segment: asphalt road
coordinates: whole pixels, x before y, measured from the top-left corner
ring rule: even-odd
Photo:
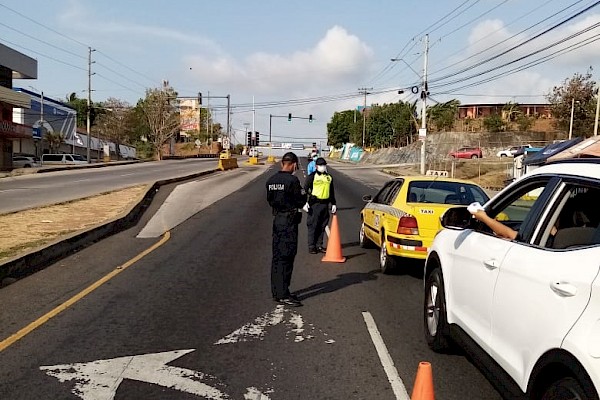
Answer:
[[[321,263],[321,255],[308,255],[305,219],[300,226],[300,243],[292,285],[303,300],[304,308],[282,308],[271,300],[269,279],[271,234],[271,214],[265,200],[264,182],[273,169],[174,228],[166,241],[136,263],[125,263],[160,240],[134,238],[170,191],[169,187],[162,188],[147,215],[136,227],[98,243],[39,272],[0,290],[0,341],[61,304],[113,270],[119,274],[38,327],[0,351],[0,399],[198,399],[396,399],[366,322],[370,315],[409,395],[420,360],[432,362],[437,399],[501,399],[489,380],[462,354],[438,355],[429,350],[423,337],[422,310],[422,264],[404,261],[399,273],[383,276],[378,271],[377,250],[357,247],[362,194],[372,193],[387,178],[372,170],[351,170],[347,167],[334,171],[343,254],[349,259],[343,264]]]
[[[100,193],[143,184],[153,183],[159,180],[182,176],[217,168],[218,159],[187,159],[185,160],[165,160],[158,162],[150,162],[113,166],[102,168],[86,168],[2,178],[0,182],[0,213],[12,212],[34,207],[86,197]]]

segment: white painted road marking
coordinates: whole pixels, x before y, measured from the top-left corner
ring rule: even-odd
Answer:
[[[72,392],[84,400],[101,399],[109,400],[113,399],[120,384],[124,379],[128,379],[155,384],[183,392],[194,394],[213,400],[224,400],[230,397],[215,388],[200,382],[199,379],[212,378],[202,373],[187,369],[168,366],[166,364],[184,355],[194,351],[194,349],[167,352],[123,357],[105,360],[100,360],[92,362],[39,367],[39,368],[62,382],[75,380],[75,387]]]
[[[252,322],[246,324],[214,343],[216,345],[229,344],[254,340],[263,340],[268,326],[275,326],[283,323],[290,329],[286,334],[286,338],[292,336],[295,343],[314,338],[312,334],[316,328],[311,324],[305,324],[301,315],[286,309],[283,305],[278,305],[273,311],[264,314],[258,317]],[[327,339],[325,342],[329,344],[336,342],[332,339]],[[308,325],[309,334],[305,334],[305,325]],[[328,336],[323,331],[323,336]],[[289,312],[289,318],[285,318]]]
[[[363,312],[362,314],[368,329],[369,333],[374,344],[382,365],[394,392],[397,400],[410,400],[406,389],[402,380],[399,376],[398,372],[383,340],[372,316],[369,312]]]
[[[90,362],[39,367],[50,376],[57,378],[60,382],[75,381],[75,386],[72,393],[85,400],[113,400],[118,388],[124,378],[158,385],[182,392],[193,394],[206,399],[217,400],[227,400],[232,398],[217,388],[201,382],[199,380],[209,380],[213,386],[225,386],[214,377],[197,371],[165,365],[196,349],[187,349],[151,354],[130,356]],[[249,387],[243,398],[249,400],[269,400],[269,397],[262,393],[256,387]]]

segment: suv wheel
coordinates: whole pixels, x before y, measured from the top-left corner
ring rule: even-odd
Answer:
[[[449,337],[445,299],[445,293],[442,273],[439,267],[433,270],[428,276],[426,280],[424,304],[424,316],[425,334],[428,345],[434,351],[439,352],[449,348]]]
[[[388,255],[387,248],[388,244],[385,238],[385,232],[383,235],[380,252],[380,268],[383,274],[388,274],[392,272],[396,265],[395,261],[392,256]]]
[[[365,230],[365,225],[364,221],[363,221],[360,228],[359,235],[359,241],[360,247],[364,248],[368,248],[372,247],[372,242],[366,237]]]
[[[566,377],[553,382],[544,393],[540,400],[590,400],[598,397],[590,397],[576,379],[572,377]]]

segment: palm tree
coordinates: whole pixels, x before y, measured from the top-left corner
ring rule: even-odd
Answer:
[[[502,119],[506,121],[507,122],[514,122],[522,112],[521,113],[520,107],[518,103],[508,102],[503,106],[502,113]]]
[[[59,149],[65,138],[65,134],[59,131],[48,131],[45,135],[45,139],[48,143],[50,150],[51,153],[57,151]]]

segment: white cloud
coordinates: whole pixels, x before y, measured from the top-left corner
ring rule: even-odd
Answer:
[[[307,94],[326,85],[328,88],[354,86],[356,81],[367,74],[374,53],[368,46],[339,26],[335,26],[329,30],[321,40],[312,48],[287,55],[258,52],[250,55],[244,60],[237,60],[231,57],[212,59],[199,54],[186,57],[184,61],[192,66],[196,79],[220,85],[231,85],[265,95],[285,93],[290,97],[294,95]]]

